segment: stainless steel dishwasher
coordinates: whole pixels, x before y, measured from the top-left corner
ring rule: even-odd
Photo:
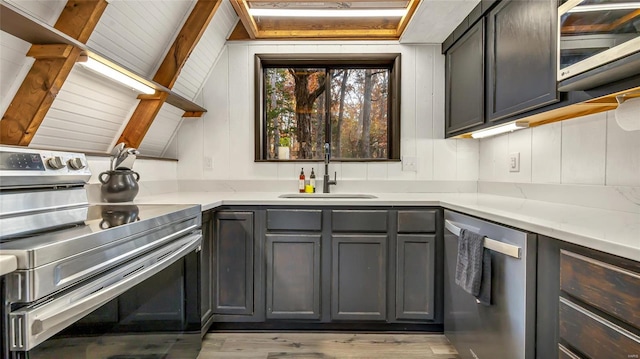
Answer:
[[[461,358],[466,359],[532,359],[535,355],[535,318],[536,258],[537,238],[535,234],[511,228],[445,209],[445,229],[444,329],[445,335],[457,349]],[[485,236],[484,247],[490,249],[492,262],[491,305],[486,306],[477,302],[475,297],[465,291],[455,283],[455,277],[458,246],[458,235],[462,227]]]

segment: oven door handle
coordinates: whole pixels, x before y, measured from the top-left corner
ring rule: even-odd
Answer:
[[[9,314],[10,351],[28,351],[96,309],[125,292],[136,285],[151,277],[193,251],[197,251],[201,244],[202,234],[200,230],[190,235],[175,241],[135,260],[111,271],[87,284],[56,297],[14,311]]]

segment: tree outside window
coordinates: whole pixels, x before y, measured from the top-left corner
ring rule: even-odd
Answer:
[[[399,123],[397,93],[399,87],[398,64],[397,54],[393,58],[388,55],[380,58],[337,60],[327,59],[322,61],[306,59],[300,60],[275,59],[271,56],[266,60],[258,58],[260,76],[256,93],[262,94],[256,103],[258,109],[256,127],[262,131],[256,135],[256,160],[322,160],[324,155],[324,142],[330,142],[332,150],[332,160],[386,160],[399,158]]]

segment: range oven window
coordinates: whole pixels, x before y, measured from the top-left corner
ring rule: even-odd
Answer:
[[[637,46],[622,52],[616,50],[616,54],[609,51],[610,55],[603,57],[607,51],[614,48],[619,49],[631,46],[633,39],[637,43],[640,33],[640,0],[565,0],[560,7],[559,15],[560,47],[559,64],[562,75],[562,70],[574,65],[587,67],[568,70],[567,74],[571,76],[595,67],[615,60],[638,50]],[[589,59],[595,59],[597,55],[601,57],[589,64]]]

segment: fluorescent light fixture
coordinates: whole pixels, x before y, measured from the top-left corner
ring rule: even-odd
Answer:
[[[401,17],[405,15],[408,9],[264,9],[252,8],[248,10],[251,16],[258,17],[340,17]]]
[[[478,138],[482,138],[513,131],[521,129],[528,128],[529,124],[526,122],[514,122],[509,124],[478,131],[472,133],[471,135],[474,139]]]
[[[575,6],[567,12],[571,13],[588,12],[600,11],[623,10],[629,10],[640,9],[640,2],[629,2],[627,3],[613,3],[603,4],[585,5]]]
[[[149,94],[150,95],[155,93],[155,89],[144,84],[102,63],[89,57],[86,62],[78,62],[83,66],[100,74],[145,94]]]

